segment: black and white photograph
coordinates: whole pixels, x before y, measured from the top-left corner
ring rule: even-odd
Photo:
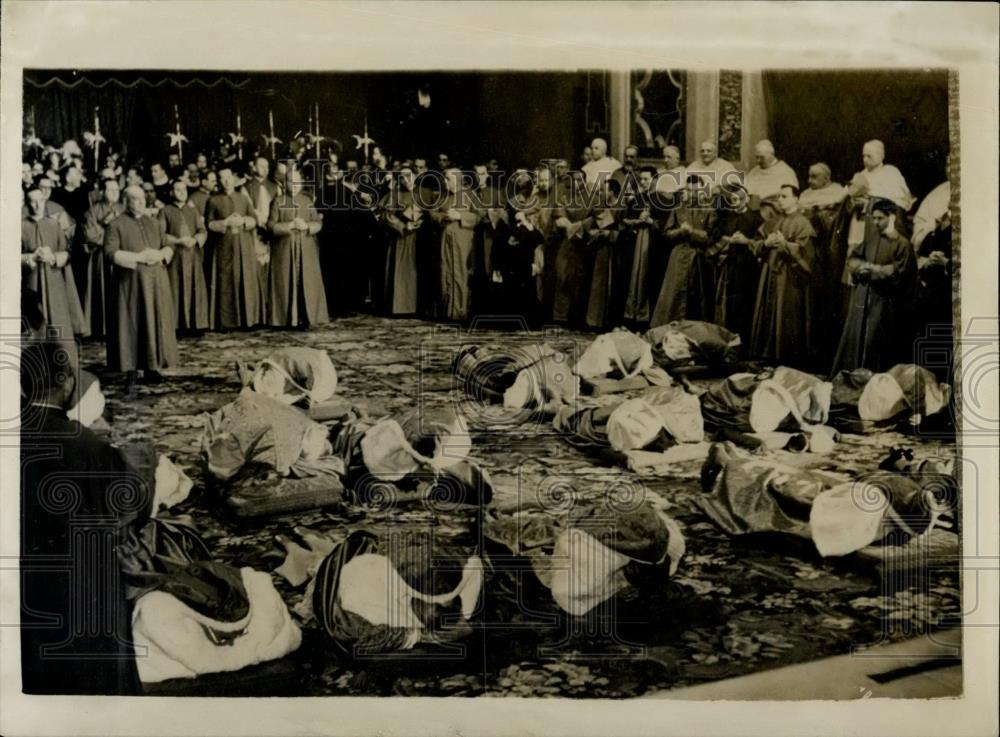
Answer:
[[[4,734],[41,734],[46,696],[109,704],[107,730],[60,722],[59,733],[288,734],[589,734],[599,726],[567,727],[591,708],[608,718],[602,733],[751,733],[714,722],[715,702],[746,702],[762,734],[996,734],[996,718],[943,716],[996,692],[997,85],[996,62],[997,6],[954,15],[955,26],[981,30],[952,58],[915,34],[916,62],[894,63],[864,49],[917,4],[853,5],[874,17],[841,63],[824,44],[813,59],[671,52],[667,44],[624,58],[614,53],[677,12],[674,36],[706,19],[759,10],[765,26],[785,8],[822,36],[816,11],[852,13],[844,4],[716,4],[270,3],[182,3],[4,3],[3,104],[3,420],[3,698],[24,720]],[[765,721],[772,702],[831,702],[834,708],[872,699],[891,716],[843,723]],[[578,10],[586,18],[621,15],[606,41],[530,31]],[[270,729],[248,715],[271,704],[277,714],[353,710],[352,724],[300,718]],[[110,716],[141,705],[162,715],[129,727]],[[225,715],[195,731],[181,724],[225,702]],[[928,716],[906,731],[893,716],[926,707]],[[443,709],[482,715],[466,733]],[[552,716],[504,722],[537,705]],[[133,27],[127,46],[144,57],[107,47]],[[59,31],[49,40],[25,34],[50,22]],[[550,47],[558,36],[568,45],[565,64]],[[212,27],[232,31],[213,53]],[[84,50],[58,50],[59,34]],[[615,720],[641,708],[645,722]]]

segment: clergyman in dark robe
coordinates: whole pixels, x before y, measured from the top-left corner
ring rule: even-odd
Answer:
[[[761,274],[758,288],[750,346],[750,356],[777,364],[805,366],[811,363],[811,292],[810,288],[814,259],[814,228],[798,208],[798,189],[788,184],[781,186],[776,202],[780,215],[774,220],[764,225],[762,237],[752,241],[750,247],[762,262]]]
[[[140,525],[148,518],[153,493],[145,479],[130,468],[121,453],[85,426],[67,417],[79,372],[55,341],[29,341],[22,351],[22,366],[33,367],[22,372],[21,460],[21,669],[24,694],[51,694],[135,695],[142,693],[131,638],[131,610],[116,552],[130,528]]]
[[[853,283],[847,316],[831,375],[845,369],[866,368],[877,372],[886,370],[900,362],[912,362],[912,299],[916,281],[916,262],[909,240],[895,230],[896,208],[891,201],[878,201],[873,204],[871,217],[872,229],[861,246],[849,255],[847,269]]]

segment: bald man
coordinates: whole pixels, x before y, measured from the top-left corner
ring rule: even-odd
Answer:
[[[716,144],[709,139],[701,143],[699,147],[699,156],[688,165],[687,172],[698,175],[703,179],[707,179],[712,190],[717,190],[720,186],[723,175],[727,172],[733,172],[737,169],[728,161],[718,156]]]
[[[799,202],[800,207],[806,212],[815,208],[822,208],[833,207],[840,204],[847,197],[847,190],[841,185],[831,181],[832,174],[828,164],[820,162],[809,167],[808,188],[801,195]]]
[[[790,185],[798,190],[799,185],[797,176],[790,166],[776,157],[774,146],[770,141],[765,139],[757,143],[754,150],[755,165],[747,174],[745,184],[747,191],[751,198],[751,208],[765,198],[779,195],[783,186]]]
[[[663,150],[665,167],[657,172],[655,191],[660,194],[668,194],[681,191],[685,188],[687,180],[687,169],[681,164],[681,153],[679,147],[672,145],[667,145]]]
[[[583,166],[582,171],[588,185],[596,184],[600,178],[608,178],[622,166],[620,162],[607,154],[608,148],[607,142],[602,138],[595,138],[591,144],[592,160]]]
[[[914,203],[914,199],[901,172],[893,165],[885,164],[885,146],[880,140],[872,140],[865,143],[862,150],[863,170],[855,174],[849,187],[850,194],[857,198],[867,198],[871,200],[889,200],[903,212],[908,212]]]

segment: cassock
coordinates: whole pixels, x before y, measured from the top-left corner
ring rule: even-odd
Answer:
[[[493,258],[494,242],[503,235],[498,231],[503,229],[507,215],[501,197],[501,192],[489,185],[475,191],[473,195],[476,199],[475,206],[480,216],[480,221],[476,228],[474,261],[476,265],[474,284],[474,295],[477,301],[475,309],[487,312],[492,310],[496,299],[493,273],[496,269]]]
[[[752,331],[754,308],[759,280],[760,263],[747,244],[729,242],[733,235],[739,232],[749,240],[755,239],[762,224],[760,213],[747,208],[740,212],[727,208],[720,212],[712,238],[713,244],[709,251],[715,263],[716,278],[714,312],[714,322],[739,335],[744,346],[748,346]]]
[[[212,253],[212,268],[210,302],[210,319],[216,330],[255,326],[263,321],[264,304],[259,275],[260,267],[257,256],[254,234],[256,213],[246,193],[235,191],[231,194],[218,194],[209,199],[205,218],[210,235],[208,240]],[[224,221],[232,214],[254,219],[254,224],[226,225]]]
[[[761,200],[780,193],[781,187],[787,184],[799,188],[798,179],[793,169],[783,161],[778,160],[769,167],[765,168],[758,166],[753,167],[747,175],[745,185],[748,193],[751,197]]]
[[[666,225],[665,240],[672,247],[665,275],[654,309],[651,321],[652,328],[682,319],[712,321],[714,308],[714,278],[711,264],[706,254],[711,233],[715,228],[716,215],[713,209],[684,203],[671,211]]]
[[[22,288],[37,293],[48,329],[58,331],[58,337],[71,357],[74,365],[78,365],[78,353],[74,335],[85,334],[85,321],[72,269],[69,265],[70,254],[65,233],[57,219],[49,217],[35,218],[29,217],[22,220],[21,237],[22,269]],[[43,248],[49,249],[56,259],[56,266],[35,260],[36,253]]]
[[[558,245],[554,262],[555,279],[552,316],[555,321],[579,324],[585,320],[590,283],[590,274],[586,233],[592,222],[591,208],[569,199],[567,204],[560,206],[555,210]],[[562,193],[568,198],[573,198],[572,191]]]
[[[52,194],[52,199],[64,208],[67,214],[72,220],[75,226],[73,236],[70,242],[71,264],[78,289],[84,292],[87,288],[88,262],[86,251],[82,248],[84,240],[84,223],[86,214],[90,205],[88,192],[81,187],[71,190],[61,188],[55,189]]]
[[[142,692],[131,642],[131,607],[116,553],[129,528],[138,528],[148,516],[153,489],[132,487],[137,475],[128,465],[120,452],[87,428],[68,418],[64,410],[33,405],[24,409],[20,451],[21,487],[21,674],[25,694],[69,694],[136,695]]]
[[[562,230],[556,227],[557,213],[561,204],[569,202],[567,188],[553,182],[550,189],[544,192],[536,191],[535,196],[539,205],[535,220],[536,225],[542,236],[539,259],[541,271],[536,277],[536,291],[541,304],[541,319],[552,319],[556,288],[556,260],[561,241]]]
[[[120,203],[110,203],[100,201],[89,209],[84,219],[84,249],[87,255],[87,279],[83,303],[85,332],[92,338],[104,340],[112,321],[110,317],[115,309],[115,303],[111,301],[111,265],[105,260],[103,247],[104,243],[106,226],[125,212],[125,207]]]
[[[322,215],[313,207],[312,200],[302,192],[280,195],[271,205],[268,226],[274,237],[271,253],[270,274],[270,324],[274,326],[290,326],[326,324],[329,320],[325,290],[322,278],[319,253],[316,237],[322,226]],[[292,229],[291,223],[297,218],[306,222],[308,230]]]
[[[949,218],[938,222],[937,227],[924,238],[917,253],[918,266],[914,318],[917,338],[928,338],[928,346],[932,343],[935,349],[942,348],[938,354],[950,358],[936,360],[933,365],[926,365],[943,381],[951,381],[952,362],[950,357],[953,351],[953,302],[955,298],[952,275],[952,227]],[[927,258],[934,252],[940,252],[947,260],[946,264],[932,263]]]
[[[176,328],[183,330],[205,330],[210,327],[209,314],[209,298],[205,276],[203,246],[208,236],[203,217],[199,214],[197,205],[189,199],[181,207],[174,204],[168,205],[161,210],[158,217],[165,232],[165,243],[174,249],[174,255],[168,268],[177,319]],[[183,245],[178,239],[195,238],[195,245]]]
[[[590,273],[588,301],[585,322],[588,327],[599,329],[608,329],[621,317],[615,313],[615,299],[613,295],[613,286],[619,283],[615,246],[618,239],[620,224],[614,210],[608,206],[601,206],[595,210],[585,234]]]
[[[544,216],[539,205],[515,196],[514,200],[508,206],[505,220],[501,222],[493,253],[493,267],[501,274],[502,282],[498,308],[505,313],[523,317],[530,327],[534,327],[540,322],[541,316],[538,286],[535,279],[537,270],[542,267],[542,252],[545,236],[540,226],[540,218]]]
[[[138,263],[126,256],[132,267],[116,264],[115,253],[137,254],[149,249],[160,249],[165,246],[163,229],[159,221],[146,215],[137,216],[127,212],[107,226],[104,247],[105,257],[111,265],[113,301],[116,307],[107,339],[107,362],[109,367],[122,372],[140,370],[157,370],[175,365],[179,362],[176,334],[177,319],[167,265],[162,263],[148,264]]]
[[[65,208],[59,203],[50,199],[46,201],[44,213],[45,217],[54,219],[58,222],[66,237],[68,244],[73,245],[77,224],[72,217],[70,217]],[[22,218],[28,218],[31,214],[29,206],[26,203],[22,208]]]
[[[916,276],[914,254],[908,239],[897,233],[890,235],[875,232],[869,234],[860,248],[853,251],[847,260],[847,270],[854,284],[851,293],[846,320],[831,375],[845,369],[866,368],[876,372],[887,370],[898,362],[912,362],[911,309]],[[869,280],[862,280],[856,272],[866,263],[874,266]],[[904,354],[909,347],[911,355]]]
[[[751,242],[751,248],[762,262],[751,337],[750,356],[779,364],[802,364],[810,362],[810,287],[814,258],[814,230],[808,219],[799,211],[789,215],[781,215],[763,225],[759,233],[765,237]],[[766,243],[766,236],[776,231],[784,237],[785,243],[773,246]]]
[[[392,315],[415,315],[418,308],[419,281],[417,265],[417,253],[418,233],[423,224],[423,212],[411,191],[401,188],[384,197],[381,204],[384,222],[389,230],[389,246],[386,262],[386,282],[387,304]]]
[[[277,184],[269,179],[261,179],[255,176],[246,181],[244,188],[253,205],[257,221],[257,226],[253,231],[255,239],[255,249],[258,255],[258,276],[261,292],[264,298],[263,320],[266,321],[270,307],[270,267],[271,235],[267,230],[272,202],[279,194]]]
[[[663,282],[667,257],[666,246],[662,234],[662,227],[666,214],[653,203],[647,193],[642,193],[629,201],[624,212],[623,229],[618,238],[618,283],[615,290],[620,306],[616,310],[625,320],[637,323],[648,323],[651,317],[653,303]]]
[[[847,260],[848,238],[852,217],[852,201],[845,197],[824,199],[808,198],[802,196],[799,202],[802,213],[810,220],[816,234],[814,239],[815,257],[811,287],[812,297],[812,319],[811,328],[814,338],[812,348],[818,361],[825,367],[833,358],[842,328],[850,288],[845,279],[845,268]],[[803,206],[803,202],[810,203],[808,207]],[[811,192],[825,190],[805,190]]]
[[[442,317],[452,320],[464,320],[469,316],[470,298],[470,283],[475,270],[474,253],[475,229],[480,220],[480,215],[467,192],[449,193],[442,200],[438,208],[432,214],[432,218],[442,227],[440,243],[441,265],[440,271],[441,285]],[[456,210],[456,220],[449,217],[449,210]]]
[[[207,204],[212,194],[203,189],[197,189],[189,195],[188,201],[194,205],[197,212],[204,218],[205,214],[206,214]]]

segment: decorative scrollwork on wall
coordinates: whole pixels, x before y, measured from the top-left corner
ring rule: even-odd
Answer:
[[[670,144],[677,145],[682,143],[684,129],[685,75],[682,71],[645,69],[631,73],[630,116],[632,121],[631,142],[640,147],[640,158],[661,159],[663,147]]]

